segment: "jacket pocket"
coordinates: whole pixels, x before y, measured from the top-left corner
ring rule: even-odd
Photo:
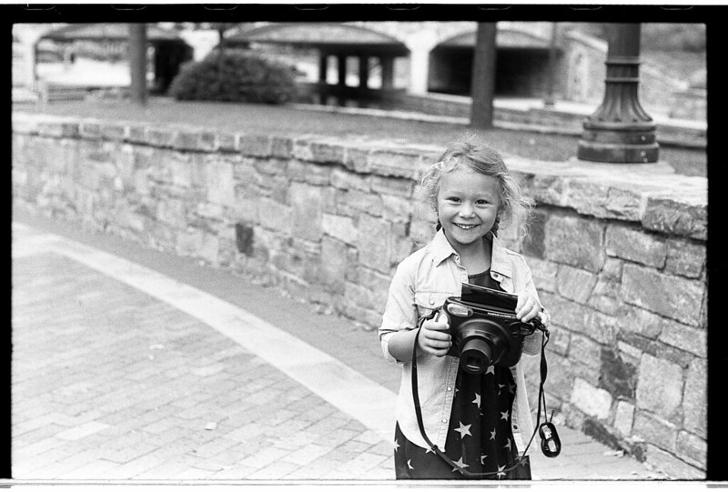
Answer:
[[[415,301],[417,312],[418,321],[424,317],[429,316],[432,312],[441,308],[445,301],[451,294],[444,292],[421,291],[415,293]]]

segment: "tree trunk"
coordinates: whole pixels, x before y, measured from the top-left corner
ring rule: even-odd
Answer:
[[[131,88],[130,89],[132,102],[142,105],[146,105],[147,97],[146,70],[147,66],[147,35],[146,24],[141,23],[129,24],[129,41]]]
[[[479,128],[493,128],[493,102],[495,85],[496,65],[496,23],[478,23],[477,28],[476,41],[474,49],[472,77],[471,82],[471,96],[472,100],[471,107],[470,125]]]

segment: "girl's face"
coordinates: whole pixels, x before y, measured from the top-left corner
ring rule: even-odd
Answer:
[[[479,173],[466,166],[460,165],[452,171],[441,176],[437,201],[438,218],[446,236],[454,248],[459,251],[463,248],[474,244],[490,231],[495,222],[501,203],[498,180],[494,177]]]

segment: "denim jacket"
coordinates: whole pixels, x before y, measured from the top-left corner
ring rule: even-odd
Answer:
[[[417,327],[419,319],[440,308],[448,296],[460,296],[462,283],[468,281],[468,274],[443,232],[439,230],[431,242],[402,261],[397,268],[391,283],[379,335],[384,356],[402,367],[401,384],[396,406],[396,418],[403,433],[411,442],[424,448],[428,447],[421,435],[417,422],[411,390],[411,363],[398,361],[389,353],[388,342],[392,335],[401,330],[410,330]],[[440,357],[422,352],[417,360],[419,398],[421,405],[424,428],[431,441],[441,449],[445,447],[459,363],[459,359],[448,355]],[[538,298],[530,270],[522,256],[506,248],[492,233],[491,277],[508,293],[532,292]],[[523,452],[524,444],[530,439],[533,429],[522,364],[520,362],[511,368],[517,388],[512,414],[512,427],[519,452]],[[540,354],[542,334],[537,331],[524,340],[523,353],[530,355]]]

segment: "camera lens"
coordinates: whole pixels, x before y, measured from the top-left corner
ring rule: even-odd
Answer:
[[[471,374],[480,374],[485,372],[487,368],[491,363],[492,357],[492,346],[484,338],[476,337],[466,340],[463,345],[460,356],[461,360],[461,366],[463,370]]]

